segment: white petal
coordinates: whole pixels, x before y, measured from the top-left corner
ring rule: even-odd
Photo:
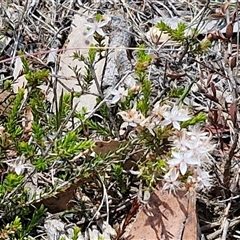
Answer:
[[[137,127],[137,124],[133,122],[129,122],[129,126],[133,127]]]
[[[174,119],[177,121],[186,121],[192,118],[186,115],[178,115],[180,116],[176,116]]]
[[[111,104],[113,104],[117,103],[120,99],[121,98],[117,95],[113,97],[110,101]]]
[[[116,113],[121,116],[124,121],[126,121],[126,118],[128,121],[127,112],[126,111],[123,111]]]
[[[196,158],[193,157],[191,158],[187,158],[186,157],[185,162],[189,164],[193,165],[197,164],[195,165],[201,165],[201,163],[199,159],[195,157]]]
[[[162,126],[166,126],[172,123],[171,122],[169,119],[166,119],[160,122],[161,127]]]
[[[169,165],[176,166],[180,164],[182,160],[183,159],[177,158],[172,158],[174,159],[170,159],[168,162]]]
[[[110,19],[109,20],[98,22],[98,27],[100,28],[108,24],[108,23]]]
[[[95,24],[93,23],[88,22],[83,25],[91,29],[95,28]]]
[[[104,36],[105,36],[105,34],[101,28],[97,28],[96,31],[99,35]]]
[[[169,118],[171,115],[171,113],[169,112],[163,112],[162,115],[164,118]]]
[[[167,181],[172,181],[170,182],[176,181],[179,175],[179,171],[178,168],[174,167],[172,167],[169,171],[169,172],[165,174],[164,179]]]
[[[92,27],[92,29],[90,29],[85,37],[87,38],[91,36],[95,33],[95,31]]]
[[[172,151],[172,155],[176,158],[182,158],[182,154],[180,152]]]
[[[187,171],[187,164],[185,162],[181,162],[180,165],[180,171],[182,175],[186,175],[185,174]]]
[[[16,174],[19,175],[22,173],[24,169],[24,165],[18,165],[15,169]]]
[[[174,128],[178,130],[182,129],[181,128],[179,123],[175,121],[172,123]]]

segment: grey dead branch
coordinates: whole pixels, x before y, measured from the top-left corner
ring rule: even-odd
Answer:
[[[132,70],[132,66],[130,61],[127,55],[128,48],[130,47],[132,39],[131,28],[126,20],[123,15],[112,16],[111,27],[110,41],[109,46],[110,48],[107,54],[107,60],[104,74],[102,80],[102,89],[104,90],[105,96],[111,89],[115,88],[116,85],[126,73],[128,73]]]

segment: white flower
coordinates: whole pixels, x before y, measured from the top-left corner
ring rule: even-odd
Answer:
[[[208,187],[212,186],[211,181],[210,183],[211,178],[208,172],[206,171],[204,171],[200,168],[198,166],[195,170],[196,177],[196,181],[197,187],[201,189],[205,187]]]
[[[163,113],[169,108],[170,108],[170,106],[164,105],[165,106],[160,106],[160,102],[157,102],[154,106],[154,107],[152,111],[151,115],[144,120],[142,121],[140,125],[143,127],[146,127],[152,135],[155,135],[154,129],[158,127],[163,117]]]
[[[174,149],[175,148],[182,152],[184,152],[188,150],[187,146],[186,145],[187,140],[188,142],[188,138],[186,129],[181,129],[180,131],[176,132],[177,133],[173,136],[170,136],[169,139],[169,141],[172,141],[172,145]]]
[[[139,124],[144,120],[144,116],[140,113],[134,108],[126,111],[122,111],[118,113],[122,118],[124,121],[125,122],[129,123],[130,126],[135,127]]]
[[[177,167],[173,167],[164,177],[164,180],[165,182],[163,186],[162,191],[166,191],[167,189],[171,194],[171,192],[175,193],[177,189],[178,190],[179,188],[179,184],[180,186],[181,182],[177,180],[177,179],[179,175],[179,171],[175,168]]]
[[[187,171],[188,165],[200,165],[200,163],[199,159],[196,159],[192,157],[192,153],[187,151],[188,152],[176,152],[174,151],[172,152],[173,158],[168,161],[168,164],[172,166],[179,166],[180,171],[182,175],[186,175],[185,174]]]
[[[187,111],[183,109],[181,109],[179,110],[177,106],[174,106],[170,111],[166,111],[162,113],[164,119],[161,123],[160,122],[161,126],[166,126],[172,124],[175,129],[180,130],[180,126],[179,122],[189,120],[191,117],[187,115]]]
[[[19,158],[6,162],[7,164],[10,168],[10,170],[16,171],[14,172],[18,175],[19,175],[23,173],[25,169],[34,169],[34,166],[31,164],[29,164],[23,163],[23,157],[17,157]]]
[[[93,23],[90,23],[90,22],[83,24],[89,29],[87,34],[86,37],[88,37],[92,35],[96,32],[100,35],[103,36],[105,36],[105,34],[102,29],[102,27],[106,25],[109,21],[110,20],[102,21],[99,22],[95,20]]]
[[[111,91],[111,95],[113,95],[113,97],[110,101],[111,104],[115,104],[116,103],[120,100],[123,101],[128,94],[128,90],[127,90],[123,87],[119,87],[118,90],[114,89]]]
[[[206,136],[209,134],[206,132],[204,132],[201,130],[199,125],[193,125],[195,126],[190,126],[189,129],[188,133],[187,133],[190,137],[191,140],[195,140],[198,139],[203,140],[203,141],[208,139],[210,137]]]
[[[205,139],[207,140],[203,141],[199,139],[195,139],[194,141],[192,140],[186,141],[185,144],[186,145],[188,149],[187,151],[191,153],[193,157],[198,159],[203,162],[209,162],[211,157],[209,153],[213,148],[214,146],[210,141],[210,139]]]
[[[159,121],[163,119],[164,113],[166,113],[170,108],[170,106],[166,105],[160,106],[160,102],[157,102],[154,106],[153,111],[152,109],[152,114],[151,114],[153,118],[154,119],[156,120],[154,121]]]
[[[191,127],[189,132],[185,129],[182,129],[174,134],[174,136],[169,137],[169,141],[172,141],[172,144],[173,148],[177,149],[181,152],[187,152],[191,153],[193,158],[196,158],[203,163],[204,162],[209,162],[211,155],[208,153],[216,146],[211,143],[211,137],[207,136],[207,133],[200,131],[199,127]]]

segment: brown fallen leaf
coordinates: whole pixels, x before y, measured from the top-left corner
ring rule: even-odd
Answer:
[[[195,195],[187,193],[183,191],[178,191],[176,195],[164,193],[156,189],[152,194],[149,200],[148,205],[149,205],[148,209],[144,208],[140,211],[135,220],[130,231],[130,234],[127,240],[148,240],[152,239],[163,240],[184,240],[189,239],[193,240],[197,239],[197,231],[196,202]]]
[[[194,189],[189,189],[188,196],[188,214],[184,227],[182,238],[182,240],[188,239],[195,240],[197,239],[197,228],[198,222],[196,212],[196,193]]]
[[[106,154],[110,152],[115,152],[118,148],[120,145],[124,143],[123,141],[115,140],[111,140],[109,141],[97,141],[95,142],[95,146],[93,150],[95,153],[100,154]]]
[[[233,36],[233,23],[231,22],[227,25],[226,30],[226,38],[229,39]]]
[[[69,209],[73,207],[73,204],[71,200],[74,198],[74,195],[77,188],[90,179],[92,179],[90,175],[88,179],[81,178],[77,179],[76,179],[74,183],[70,183],[66,185],[66,186],[60,189],[56,192],[48,195],[48,196],[42,198],[42,199],[34,201],[33,205],[38,208],[43,204],[48,210],[48,212],[53,213],[58,213]]]

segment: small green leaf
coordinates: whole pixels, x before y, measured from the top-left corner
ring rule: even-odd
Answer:
[[[97,50],[94,45],[95,44],[91,44],[89,49],[88,54],[90,64],[93,64],[95,60],[96,56]]]

